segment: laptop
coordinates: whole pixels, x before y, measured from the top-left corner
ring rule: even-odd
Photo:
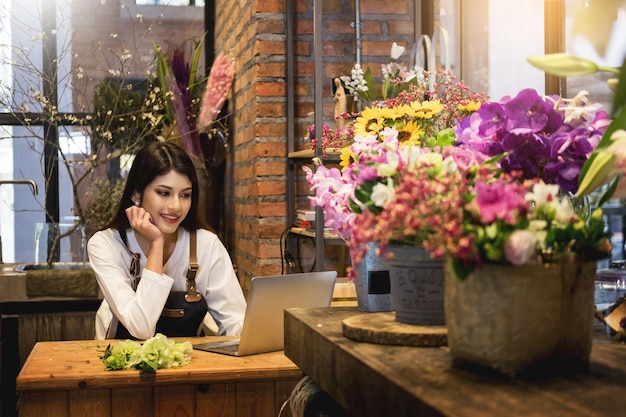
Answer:
[[[242,356],[282,350],[284,346],[284,310],[291,308],[326,307],[330,305],[337,275],[337,271],[324,271],[273,276],[255,277],[251,280],[241,337],[233,339],[193,344],[194,349],[237,356]]]

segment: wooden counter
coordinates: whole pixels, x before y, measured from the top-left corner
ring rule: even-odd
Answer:
[[[600,417],[625,416],[626,410],[626,345],[614,343],[601,333],[594,343],[589,369],[554,372],[544,367],[528,373],[524,377],[510,378],[482,369],[463,367],[453,364],[447,348],[427,348],[381,345],[352,341],[342,335],[342,320],[357,314],[365,314],[353,308],[313,308],[309,309],[290,309],[285,314],[285,355],[292,360],[325,391],[355,417],[406,416],[460,416],[464,417],[539,416],[561,417],[578,416]]]
[[[199,416],[226,417],[259,416],[276,417],[282,405],[303,375],[297,366],[287,359],[282,351],[243,357],[237,357],[193,350],[191,363],[181,367],[158,370],[155,374],[144,373],[134,370],[106,371],[100,359],[108,341],[68,341],[64,342],[40,342],[36,344],[16,380],[19,397],[19,415],[23,417],[57,417],[80,416],[100,417],[149,416]]]
[[[100,297],[38,296],[30,296],[27,291],[26,272],[15,271],[17,264],[0,264],[0,271],[0,411],[3,417],[12,417],[16,416],[15,380],[22,364],[37,341],[48,340],[93,339],[95,334],[95,314],[101,303]]]

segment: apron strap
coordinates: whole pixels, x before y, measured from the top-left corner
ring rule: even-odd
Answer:
[[[197,302],[202,299],[201,295],[197,292],[195,279],[198,268],[197,256],[196,253],[197,249],[196,240],[196,230],[192,230],[190,233],[190,258],[189,265],[187,273],[187,285],[188,289],[187,293],[185,297],[186,301],[191,302]]]

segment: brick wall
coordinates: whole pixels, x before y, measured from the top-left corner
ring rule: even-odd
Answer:
[[[236,264],[243,287],[247,289],[251,276],[281,273],[280,237],[287,225],[287,143],[286,22],[287,2],[280,0],[216,0],[215,50],[231,54],[235,61],[236,75],[230,103],[232,137],[226,165],[223,239]],[[141,78],[154,56],[154,44],[160,44],[166,48],[200,38],[204,30],[203,20],[183,21],[163,15],[158,18],[136,15],[125,6],[130,0],[82,0],[75,3],[73,24],[77,31],[72,53],[82,56],[100,55],[98,59],[80,59],[85,77],[81,79],[84,96],[75,98],[77,102],[88,106],[95,81],[109,76],[108,69],[117,67],[116,58],[110,51],[122,51],[126,45],[135,52],[128,66],[128,76]],[[362,66],[371,68],[375,75],[380,75],[380,64],[388,61],[391,44],[395,41],[405,45],[413,41],[415,2],[407,0],[361,0]],[[356,59],[354,0],[323,0],[323,7],[323,108],[325,120],[332,120],[334,106],[331,90],[331,78],[348,73]],[[295,43],[295,87],[294,126],[297,150],[310,146],[303,139],[307,126],[313,123],[314,99],[313,0],[293,0]],[[309,189],[300,176],[297,182],[300,207],[309,207],[305,197]],[[81,29],[90,35],[80,36]]]
[[[225,191],[225,242],[237,265],[242,285],[247,288],[250,278],[256,275],[281,273],[280,242],[281,234],[286,227],[287,122],[286,117],[286,2],[277,0],[224,0],[216,2],[216,51],[230,51],[235,59],[236,76],[230,108],[232,115],[232,144],[227,161]],[[405,44],[413,41],[414,2],[406,0],[361,0],[361,12],[362,64],[369,66],[376,75],[380,75],[380,64],[388,61],[392,41]],[[354,2],[350,0],[323,0],[324,115],[332,120],[334,105],[331,92],[331,79],[342,74],[348,74],[356,58],[355,30],[351,24],[355,21]],[[309,114],[314,110],[313,7],[313,0],[294,0],[295,20],[295,136],[301,138],[313,118]],[[300,139],[296,149],[303,149],[309,146]]]

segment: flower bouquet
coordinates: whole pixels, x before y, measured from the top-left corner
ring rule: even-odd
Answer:
[[[357,136],[377,133],[386,127],[395,127],[400,133],[400,140],[409,144],[430,146],[453,143],[453,135],[451,129],[456,122],[476,110],[488,98],[485,93],[472,91],[463,81],[458,81],[452,72],[442,70],[432,73],[419,68],[409,69],[399,61],[406,48],[392,43],[390,63],[381,65],[382,82],[379,87],[369,68],[364,73],[359,64],[355,64],[350,75],[340,77],[342,84],[363,108],[357,112],[346,112],[341,115],[344,122],[341,127],[333,128],[325,124],[322,129],[321,146],[324,156],[328,149],[347,149]],[[313,150],[317,145],[314,126],[310,126],[307,133]],[[378,100],[378,91],[382,92],[382,100]]]

